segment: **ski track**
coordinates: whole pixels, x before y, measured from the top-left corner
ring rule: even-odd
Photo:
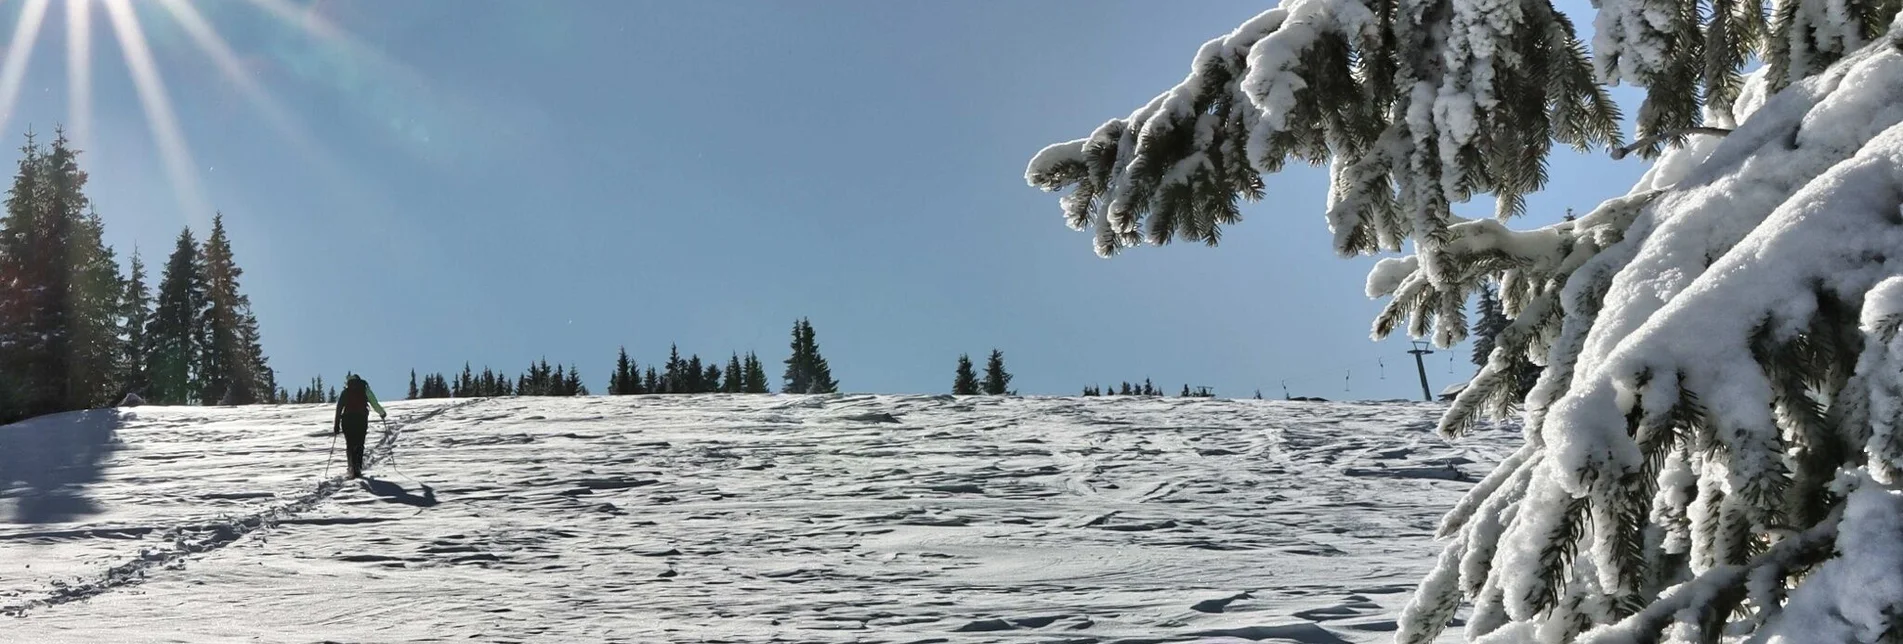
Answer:
[[[0,639],[26,642],[593,641],[1028,642],[1119,643],[1197,641],[1370,642],[1390,639],[1399,609],[1440,548],[1430,537],[1442,512],[1520,440],[1516,427],[1487,428],[1452,444],[1431,433],[1440,405],[1188,399],[707,395],[395,402],[364,482],[318,481],[329,440],[329,406],[122,410],[96,478],[59,488],[78,510],[52,520],[22,521],[31,494],[0,473],[0,607]],[[58,416],[36,428],[58,432]]]

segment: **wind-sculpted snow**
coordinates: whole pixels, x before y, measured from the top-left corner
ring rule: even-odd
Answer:
[[[338,482],[342,453],[323,480],[329,425],[324,406],[132,409],[110,416],[111,431],[78,476],[0,475],[0,610],[0,640],[28,642],[407,641],[802,641],[961,642],[1386,641],[1403,603],[1440,548],[1431,539],[1441,514],[1520,441],[1517,430],[1485,429],[1454,445],[1433,435],[1439,405],[1119,398],[1062,399],[853,396],[698,396],[397,402],[365,482]],[[0,450],[24,446],[81,418],[73,414],[0,429]],[[24,513],[59,498],[68,511]]]

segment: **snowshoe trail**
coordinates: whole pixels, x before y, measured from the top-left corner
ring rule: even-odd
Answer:
[[[236,517],[221,517],[214,522],[162,527],[139,527],[117,530],[107,528],[84,532],[84,536],[142,537],[157,533],[160,545],[140,549],[137,554],[107,568],[97,576],[74,583],[57,581],[37,598],[0,606],[0,617],[21,617],[36,609],[79,601],[144,581],[150,571],[157,569],[180,570],[187,558],[228,546],[257,531],[296,521],[297,517],[329,499],[350,482],[341,475],[322,480],[313,489],[256,512]],[[449,411],[469,406],[482,401],[470,400],[425,411],[413,417],[385,424],[376,443],[366,448],[366,469],[376,466],[393,457],[393,450],[407,425],[433,419]],[[0,534],[0,542],[38,538],[54,538],[67,535],[28,532],[24,533]],[[207,494],[206,498],[245,499],[273,497],[278,495],[254,492],[244,493]],[[340,444],[335,459],[343,456]]]

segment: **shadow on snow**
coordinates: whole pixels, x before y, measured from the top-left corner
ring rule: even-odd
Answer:
[[[368,492],[387,501],[418,507],[431,507],[438,504],[434,491],[429,485],[419,483],[423,495],[419,496],[410,492],[398,483],[365,477],[360,480]]]
[[[69,521],[99,512],[99,507],[86,493],[87,486],[100,481],[107,457],[122,446],[116,438],[116,429],[122,425],[121,411],[114,409],[95,409],[40,417],[0,427],[0,521],[23,524],[43,524]],[[10,514],[3,513],[7,505],[12,505]]]

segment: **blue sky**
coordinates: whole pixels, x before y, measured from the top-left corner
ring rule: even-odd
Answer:
[[[91,0],[92,124],[82,135],[91,193],[123,258],[136,244],[156,268],[181,226],[207,227],[212,209],[223,211],[272,362],[287,385],[358,370],[392,398],[412,369],[449,372],[467,361],[515,372],[536,358],[577,365],[598,392],[621,344],[643,363],[665,357],[670,342],[705,356],[757,350],[776,377],[795,317],[810,317],[835,374],[849,391],[945,392],[957,354],[1003,349],[1023,394],[1073,394],[1084,384],[1150,377],[1162,386],[1209,385],[1223,395],[1312,395],[1338,399],[1414,397],[1419,392],[1405,339],[1369,342],[1368,325],[1382,304],[1361,295],[1369,259],[1336,259],[1321,217],[1325,173],[1306,166],[1269,178],[1267,201],[1250,207],[1216,250],[1194,245],[1135,249],[1109,261],[1093,255],[1089,235],[1064,228],[1055,196],[1024,185],[1023,165],[1044,144],[1083,136],[1180,81],[1197,46],[1272,5],[1259,0],[1180,3],[1086,0],[1006,2],[510,0],[324,0],[294,3],[346,37],[285,23],[249,0],[202,0],[195,5],[303,139],[287,135],[199,50],[189,32],[157,2],[134,3],[200,185],[202,207],[167,172],[102,0]],[[29,125],[42,132],[73,118],[67,80],[65,0],[50,9],[5,132],[15,147]],[[1615,163],[1600,156],[1554,158],[1555,187],[1530,201],[1540,221],[1624,192],[1645,168],[1637,159]],[[1427,359],[1435,390],[1473,372],[1465,346]],[[0,38],[12,35],[23,1],[0,4]],[[1584,2],[1561,3],[1585,29]],[[1617,93],[1628,114],[1638,106],[1629,92]]]

